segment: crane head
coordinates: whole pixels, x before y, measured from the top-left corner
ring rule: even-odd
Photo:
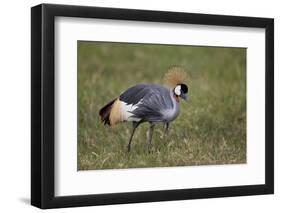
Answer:
[[[180,97],[186,101],[187,101],[188,97],[187,95],[188,91],[188,86],[185,84],[178,84],[174,89],[173,91],[176,96],[176,97]]]

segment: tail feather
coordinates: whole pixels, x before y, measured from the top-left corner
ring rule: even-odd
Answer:
[[[99,114],[101,118],[102,123],[104,123],[104,125],[111,125],[110,118],[110,113],[114,103],[117,100],[115,99],[113,100],[99,110]]]

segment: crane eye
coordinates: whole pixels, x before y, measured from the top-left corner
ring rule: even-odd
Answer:
[[[182,84],[180,85],[181,87],[181,91],[186,94],[187,92],[188,94],[188,88],[186,84]]]

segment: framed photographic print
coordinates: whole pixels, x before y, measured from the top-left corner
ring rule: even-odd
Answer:
[[[31,204],[41,208],[52,208],[97,205],[146,202],[267,194],[273,194],[274,188],[274,19],[265,18],[229,16],[170,12],[43,4],[31,8],[31,78],[32,113],[31,162]]]

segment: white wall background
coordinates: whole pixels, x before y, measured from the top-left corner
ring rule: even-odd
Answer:
[[[41,211],[29,205],[30,189],[30,7],[43,2],[35,0],[23,1],[1,1],[0,60],[0,95],[1,99],[0,110],[0,166],[1,170],[0,181],[0,212],[36,212]],[[230,198],[208,199],[138,204],[117,205],[50,210],[52,212],[94,212],[150,212],[153,208],[153,212],[169,212],[173,211],[180,212],[236,212],[277,212],[281,205],[281,170],[280,165],[281,159],[280,146],[281,134],[281,98],[280,93],[281,89],[280,58],[281,48],[280,44],[281,32],[281,17],[279,1],[270,0],[262,1],[240,0],[231,1],[219,0],[206,1],[200,0],[193,1],[181,0],[166,1],[122,0],[117,1],[111,0],[104,1],[84,0],[77,1],[73,0],[60,0],[54,1],[45,0],[44,3],[75,4],[94,6],[118,7],[157,10],[161,10],[202,13],[234,15],[268,17],[275,18],[275,131],[275,195],[255,196]]]

